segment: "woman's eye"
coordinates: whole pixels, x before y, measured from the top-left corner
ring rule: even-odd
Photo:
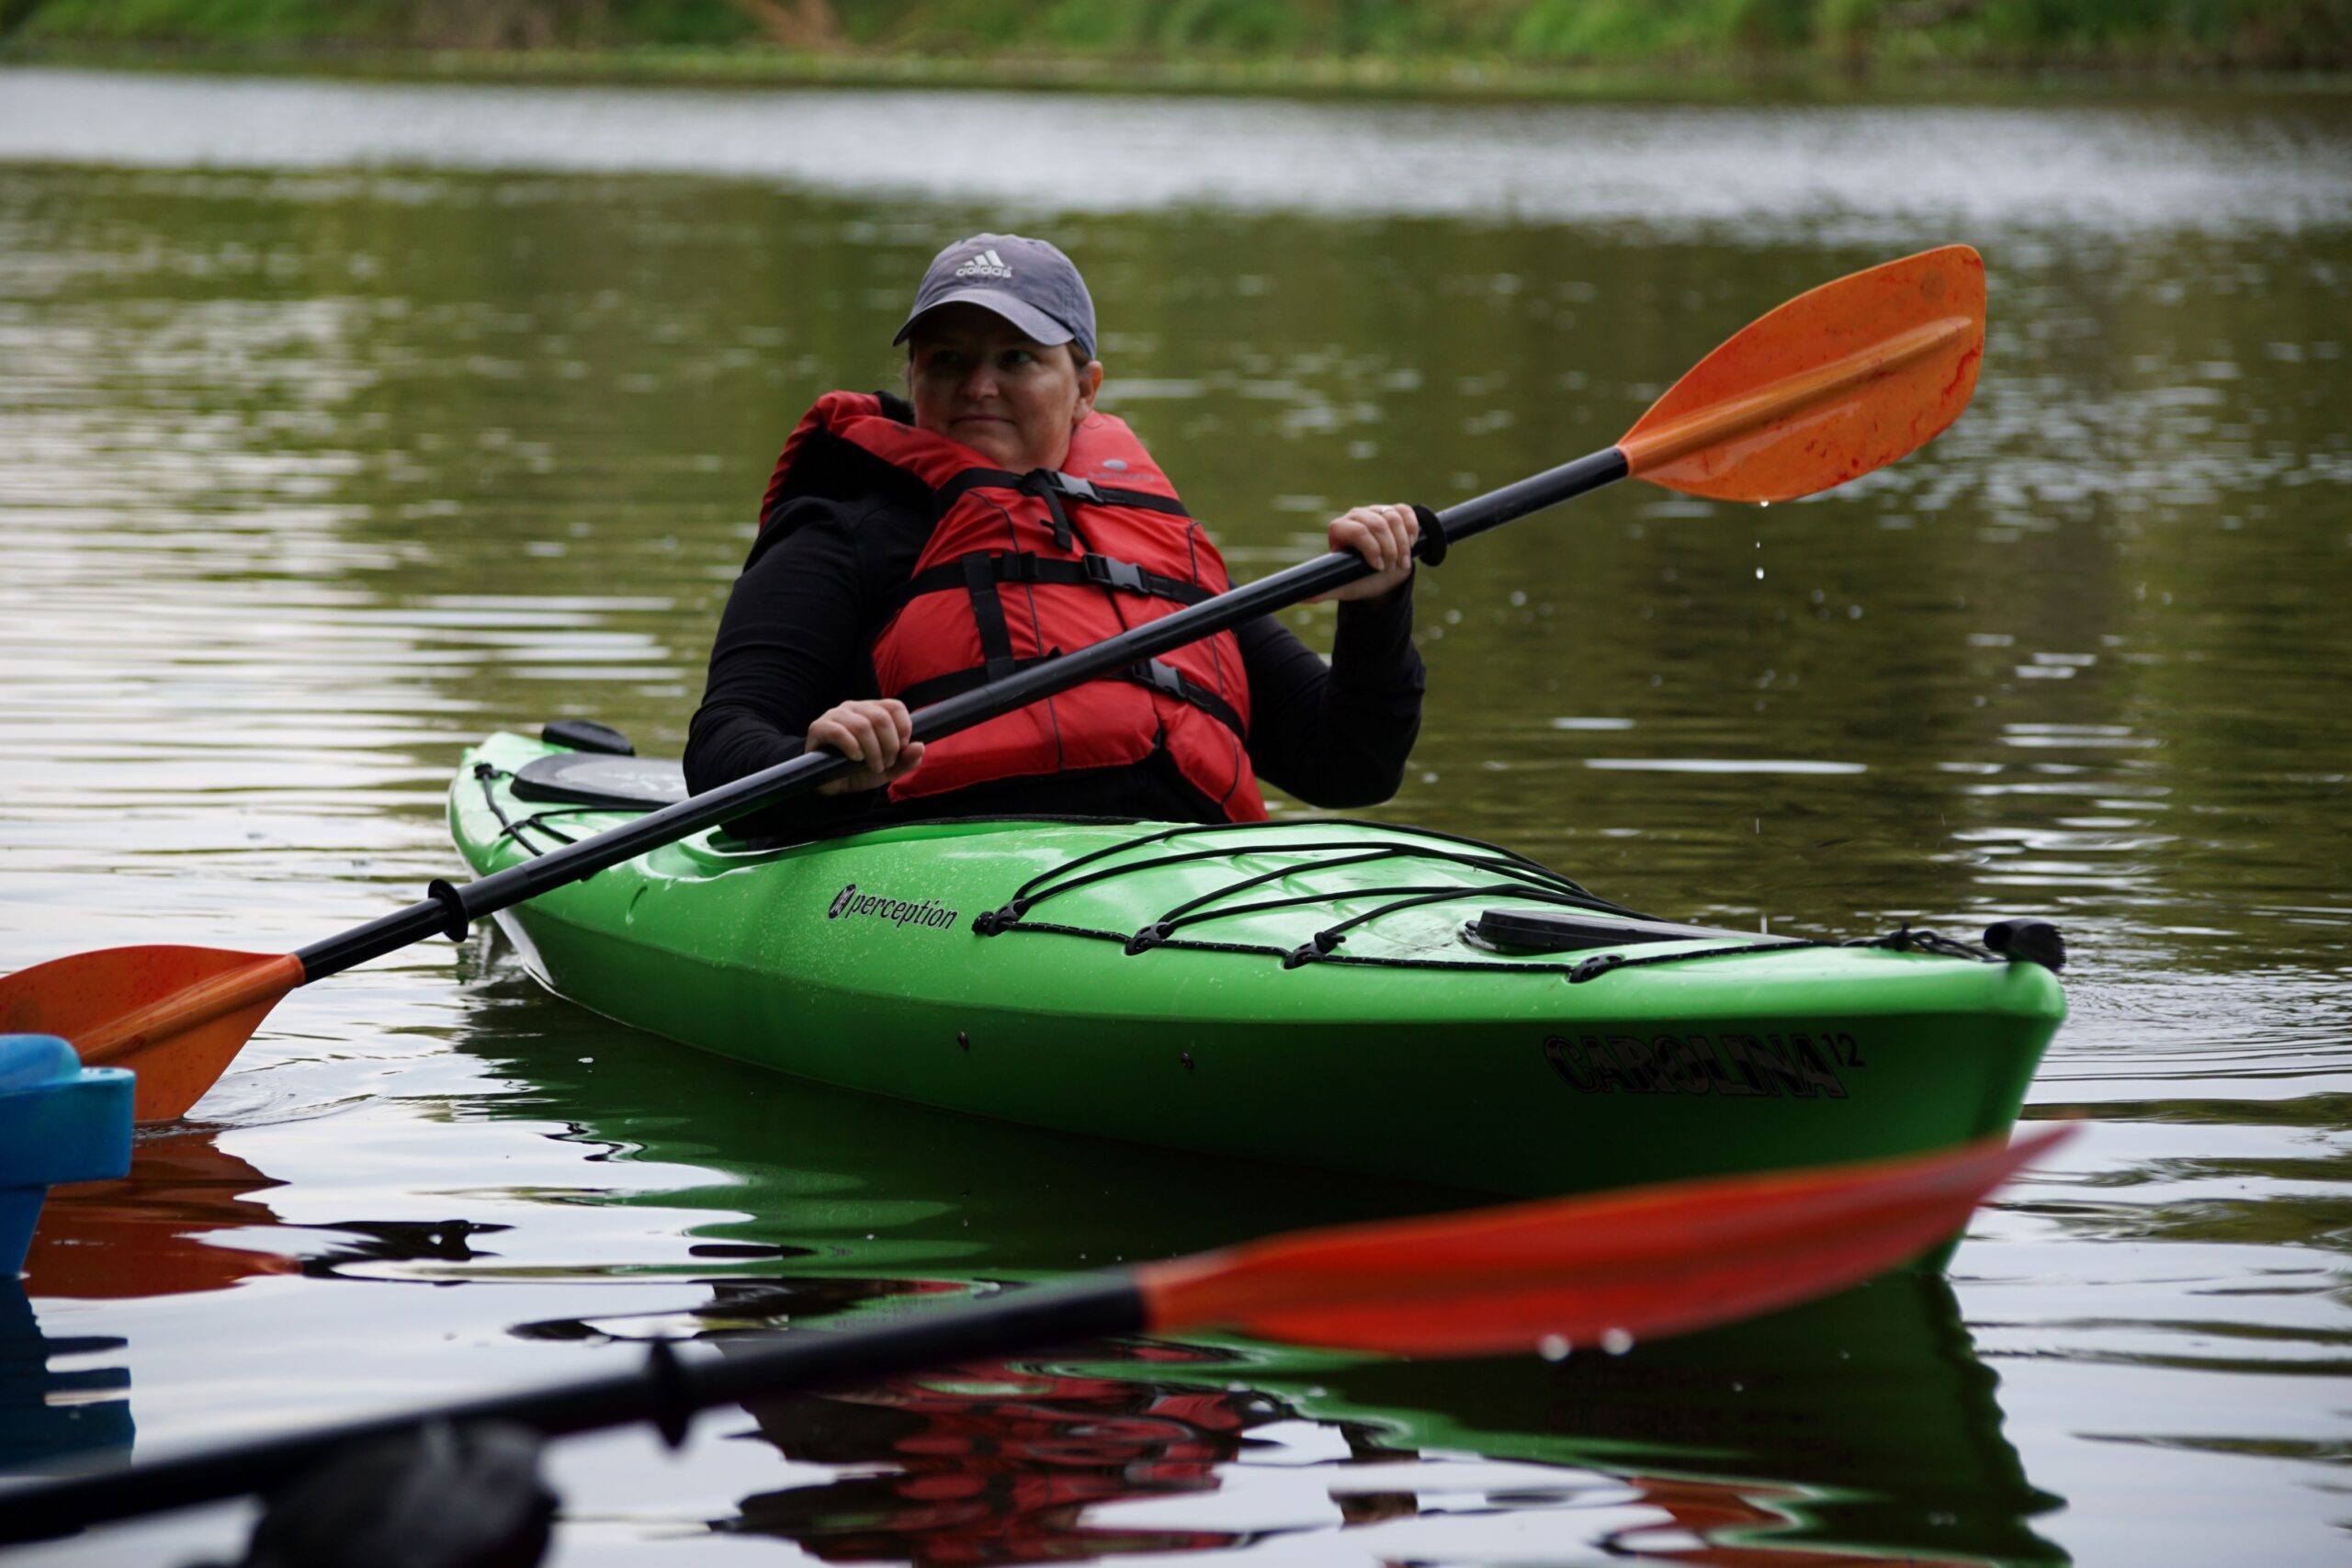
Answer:
[[[1001,364],[1009,369],[1024,366],[1031,362],[1033,357],[1026,350],[1012,350],[1005,353],[1001,359]]]

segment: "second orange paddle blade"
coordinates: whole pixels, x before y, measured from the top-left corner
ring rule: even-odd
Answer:
[[[1922,446],[1955,420],[1972,397],[1982,358],[1985,309],[1984,265],[1974,249],[1958,244],[1910,256],[1838,279],[1790,300],[1731,337],[1676,383],[1618,444],[1634,476],[1686,493],[1724,501],[1790,501],[1827,489],[1895,460]]]
[[[0,978],[0,1032],[55,1034],[72,1043],[87,1065],[129,1067],[137,1073],[133,1115],[141,1122],[180,1117],[212,1086],[277,1000],[306,977],[298,958],[161,944],[107,949],[51,961]]]

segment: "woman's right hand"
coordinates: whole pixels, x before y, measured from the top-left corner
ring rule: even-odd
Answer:
[[[896,699],[860,699],[839,704],[812,721],[806,737],[807,749],[826,748],[865,766],[860,770],[825,783],[817,792],[827,795],[880,788],[911,773],[920,764],[925,745],[911,739],[911,718],[906,705]]]

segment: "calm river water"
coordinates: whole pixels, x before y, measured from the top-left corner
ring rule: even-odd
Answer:
[[[594,714],[673,754],[779,439],[814,393],[888,380],[897,312],[937,245],[982,226],[1050,232],[1085,265],[1102,306],[1109,404],[1143,431],[1248,577],[1309,553],[1330,510],[1363,498],[1454,499],[1604,445],[1721,336],[1801,288],[1895,254],[1965,239],[1988,257],[1992,336],[1973,411],[1917,457],[1815,502],[1758,513],[1623,487],[1468,547],[1420,589],[1430,717],[1394,818],[1510,842],[1639,908],[1828,935],[2041,912],[2068,932],[2072,1006],[2030,1113],[2087,1117],[2090,1134],[1980,1216],[1944,1281],[1888,1282],[1736,1331],[1560,1362],[1403,1363],[1281,1353],[1238,1341],[1131,1345],[709,1417],[681,1457],[634,1433],[562,1446],[560,1562],[1028,1562],[1140,1553],[1282,1563],[2338,1563],[2352,1556],[2352,1001],[2347,1000],[2352,543],[2352,106],[2322,97],[1961,107],[1414,107],[992,96],[380,86],[11,71],[0,91],[0,970],[110,942],[174,941],[283,952],[405,902],[452,868],[440,796],[461,747],[489,730]],[[541,995],[502,949],[420,947],[288,999],[192,1119],[144,1138],[131,1181],[60,1197],[0,1334],[50,1339],[48,1399],[6,1382],[0,1451],[178,1445],[618,1366],[644,1338],[786,1325],[939,1282],[1017,1280],[1441,1199],[987,1126],[793,1086],[627,1032]],[[53,1563],[168,1564],[230,1551],[247,1516],[226,1506],[23,1555]]]

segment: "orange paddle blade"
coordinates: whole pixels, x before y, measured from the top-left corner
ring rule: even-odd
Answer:
[[[140,1122],[180,1117],[209,1089],[280,997],[305,981],[301,962],[291,954],[266,955],[185,946],[139,946],[103,950],[44,963],[0,979],[0,1031],[55,1034],[74,1044],[85,1063],[135,1069],[134,1116]]]
[[[1654,1186],[1613,1193],[1511,1205],[1479,1213],[1312,1232],[1148,1267],[1137,1273],[1155,1331],[1221,1324],[1272,1338],[1344,1348],[1434,1356],[1506,1353],[1545,1345],[1611,1346],[1720,1325],[1836,1292],[1913,1258],[1960,1229],[1982,1197],[2074,1132],[2067,1126],[2008,1143],[1996,1137],[1929,1156]]]
[[[1672,386],[1618,444],[1632,475],[1681,492],[1726,501],[1781,502],[1818,492],[1894,461],[1925,444],[1956,419],[1972,397],[1982,358],[1985,309],[1984,265],[1974,249],[1956,244],[1885,264],[1815,288],[1772,310],[1728,340]]]

